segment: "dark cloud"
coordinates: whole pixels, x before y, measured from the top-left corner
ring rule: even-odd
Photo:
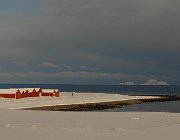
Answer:
[[[26,73],[24,74],[37,72],[37,76],[43,73],[49,74],[70,71],[75,74],[83,72],[91,73],[91,75],[88,77],[92,83],[99,80],[100,83],[103,83],[103,74],[105,79],[111,83],[121,82],[123,77],[117,79],[113,77],[108,77],[104,75],[115,75],[118,73],[126,73],[128,78],[123,78],[129,81],[134,80],[142,80],[144,81],[149,79],[166,80],[171,83],[176,84],[180,84],[180,79],[176,76],[180,74],[180,63],[176,60],[180,60],[180,28],[178,28],[180,21],[180,12],[179,8],[180,2],[177,0],[127,0],[93,0],[89,1],[83,0],[50,0],[40,0],[32,1],[27,3],[20,0],[15,4],[11,4],[4,1],[1,3],[5,7],[0,12],[1,23],[0,26],[0,63],[2,76],[6,76],[6,72],[9,77],[9,73]],[[26,82],[31,82],[36,78],[30,75],[24,77]],[[69,79],[72,74],[64,74],[63,80]],[[102,77],[94,77],[92,73],[97,74],[102,73]],[[54,83],[59,81],[58,78],[53,77]],[[73,83],[76,78],[67,81]],[[135,75],[144,75],[141,78]],[[11,78],[6,80],[11,83]],[[26,67],[21,67],[27,63]],[[38,77],[43,81],[43,77]],[[17,79],[21,76],[16,76]]]

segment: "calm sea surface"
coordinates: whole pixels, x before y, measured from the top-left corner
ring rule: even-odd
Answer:
[[[102,93],[119,94],[130,95],[176,95],[180,96],[180,86],[174,86],[176,85],[170,86],[136,86],[132,86],[112,85],[77,85],[59,84],[0,84],[0,88],[32,88],[36,87],[45,88],[55,88],[59,89],[63,92],[83,92]],[[151,103],[140,104],[138,105],[127,106],[120,108],[105,110],[103,111],[114,112],[133,111],[145,111],[152,112],[150,111],[157,112],[175,112],[180,113],[180,101],[175,101],[171,102],[167,102]]]

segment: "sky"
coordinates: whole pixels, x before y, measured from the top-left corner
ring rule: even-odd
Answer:
[[[150,79],[154,79],[160,81],[165,81],[170,84],[180,85],[180,7],[180,0],[90,0],[0,0],[0,83],[37,83],[78,84],[117,84],[125,82],[132,82],[141,84]]]

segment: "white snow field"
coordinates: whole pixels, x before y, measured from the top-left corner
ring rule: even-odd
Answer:
[[[99,94],[92,93],[88,94],[86,93],[82,94],[76,93],[72,97],[70,93],[63,93],[61,97],[57,98],[48,97],[38,98],[30,98],[18,100],[12,99],[0,99],[0,139],[3,140],[180,140],[180,114],[172,113],[162,113],[133,112],[71,112],[49,111],[37,111],[17,110],[13,109],[42,105],[63,104],[69,104],[91,102],[107,101],[120,100],[125,100],[139,97],[134,97],[121,95]],[[151,97],[140,97],[143,98],[153,98]]]
[[[23,108],[36,107],[43,106],[62,105],[77,104],[90,103],[94,103],[112,101],[118,101],[134,99],[138,99],[147,98],[147,99],[152,98],[158,98],[160,97],[150,96],[133,96],[114,94],[96,93],[73,93],[73,97],[71,92],[62,92],[60,96],[61,97],[33,97],[18,99],[12,99],[4,98],[0,98],[0,108],[18,109]]]
[[[0,136],[2,140],[62,140],[122,140],[172,140],[180,140],[180,114],[162,113],[146,113],[140,112],[112,113],[84,112],[62,112],[36,111],[14,110],[6,110],[0,109]]]

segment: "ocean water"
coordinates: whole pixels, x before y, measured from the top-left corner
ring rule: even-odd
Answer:
[[[37,87],[44,88],[53,88],[60,89],[60,91],[65,92],[82,92],[101,93],[119,94],[130,95],[175,95],[180,96],[180,86],[171,85],[169,86],[147,86],[143,85],[139,86],[135,85],[135,86],[112,85],[80,85],[60,84],[0,84],[0,88],[33,88]],[[169,102],[165,102],[147,103],[135,105],[125,106],[121,108],[119,108],[104,110],[102,111],[109,112],[122,112],[129,111],[158,112],[171,112],[180,113],[180,101],[173,101]]]
[[[124,106],[120,108],[108,109],[100,111],[102,112],[133,112],[131,111],[136,112],[163,112],[176,113],[180,113],[180,101],[171,101],[167,102],[161,102],[147,103],[132,105]]]

